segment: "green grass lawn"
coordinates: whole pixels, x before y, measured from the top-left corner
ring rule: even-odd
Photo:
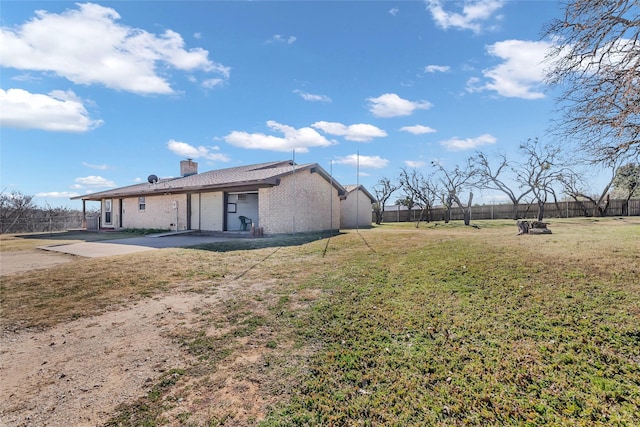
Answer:
[[[262,426],[303,425],[568,425],[640,425],[640,225],[567,221],[555,224],[552,235],[514,237],[516,227],[496,227],[497,223],[481,224],[479,230],[452,225],[447,231],[428,223],[423,230],[410,230],[407,225],[360,232],[364,243],[358,249],[336,242],[335,250],[346,254],[332,269],[317,274],[308,285],[325,289],[324,297],[298,325],[303,341],[312,341],[321,347],[309,364],[308,371],[294,398],[269,416]]]

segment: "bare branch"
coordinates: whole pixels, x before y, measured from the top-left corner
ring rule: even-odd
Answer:
[[[568,140],[578,140],[578,144],[593,162],[611,165],[620,159],[638,158],[640,151],[640,33],[640,22],[637,0],[569,0],[565,5],[564,17],[551,22],[545,32],[546,36],[558,42],[548,57],[550,68],[547,74],[547,82],[563,86],[563,93],[558,100],[562,118],[556,124],[556,134]]]
[[[384,218],[385,205],[393,193],[398,190],[399,186],[398,184],[394,183],[389,179],[385,177],[381,177],[377,184],[373,186],[373,190],[377,201],[374,205],[374,212],[376,216],[376,224],[381,224]]]

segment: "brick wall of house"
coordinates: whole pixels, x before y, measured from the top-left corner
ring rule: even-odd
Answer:
[[[308,170],[303,170],[281,178],[280,185],[259,190],[259,211],[260,225],[266,234],[289,233],[319,231],[340,228],[340,202],[337,190],[327,181],[317,173],[312,173]]]
[[[123,199],[123,228],[128,228],[165,229],[175,231],[177,222],[177,230],[187,230],[186,203],[186,195],[167,195],[145,196],[145,209],[140,211],[138,197],[127,198]],[[177,210],[173,206],[173,202],[177,202]],[[113,207],[117,206],[116,202]]]

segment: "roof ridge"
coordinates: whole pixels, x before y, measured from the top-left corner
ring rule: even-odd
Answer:
[[[220,169],[214,169],[200,173],[199,175],[205,174],[220,173],[226,173],[233,170],[252,171],[258,170],[267,169],[276,165],[286,163],[291,161],[287,160],[284,160],[282,161],[274,161],[255,164],[234,166]]]

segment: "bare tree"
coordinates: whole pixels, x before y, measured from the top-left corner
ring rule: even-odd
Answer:
[[[391,182],[391,180],[383,176],[373,187],[374,194],[376,198],[376,202],[373,207],[374,212],[376,219],[376,224],[381,224],[384,218],[385,206],[387,202],[393,193],[400,188],[398,184]]]
[[[640,17],[637,0],[569,0],[565,3],[564,16],[551,22],[546,29],[545,35],[557,42],[547,59],[550,67],[547,73],[547,81],[552,84],[563,85],[564,92],[559,99],[562,118],[557,127],[560,135],[579,141],[579,145],[593,162],[600,162],[611,165],[618,159],[638,158],[640,151],[640,44]]]
[[[560,180],[564,188],[564,192],[578,203],[586,216],[606,216],[610,201],[609,190],[611,189],[617,166],[615,165],[610,167],[611,175],[607,183],[600,194],[593,196],[586,188],[590,188],[583,178],[584,174],[567,168],[563,173]],[[591,214],[582,201],[587,200],[594,204],[594,209]]]
[[[444,191],[442,198],[444,204],[449,212],[454,201],[463,213],[464,225],[470,225],[471,215],[471,209],[473,194],[471,190],[474,186],[478,175],[473,163],[470,158],[464,168],[456,165],[454,169],[450,170],[445,169],[443,165],[437,162],[432,162],[432,165],[437,168],[439,180]],[[469,190],[469,196],[466,205],[460,199],[462,192]]]
[[[625,202],[623,208],[623,215],[628,211],[628,203],[631,198],[634,197],[640,196],[640,164],[635,164],[631,163],[620,167],[616,172],[616,174],[613,180],[613,185],[616,192],[622,194],[625,198]]]
[[[0,195],[0,233],[6,233],[20,231],[33,231],[33,229],[28,229],[29,224],[28,217],[36,207],[33,201],[33,196],[27,195],[14,191],[10,193],[3,191]]]
[[[555,186],[562,183],[564,175],[568,174],[569,168],[560,165],[561,147],[548,144],[541,145],[537,139],[529,139],[527,142],[520,145],[520,149],[524,156],[524,160],[515,171],[520,184],[525,190],[530,190],[538,207],[537,221],[542,221],[544,217],[544,212],[545,204],[551,196],[559,211],[558,201]]]
[[[414,207],[416,206],[416,202],[413,200],[411,196],[405,196],[401,198],[400,198],[395,201],[395,205],[398,206],[402,206],[406,207],[408,211],[412,216],[412,218],[410,215],[410,219],[415,219],[415,215],[413,215]],[[429,220],[427,217],[427,221]]]
[[[416,223],[416,227],[418,227],[425,214],[428,222],[430,217],[430,210],[433,205],[438,192],[430,177],[426,177],[420,172],[415,169],[409,170],[402,168],[400,175],[400,186],[405,193],[407,198],[414,202],[413,203],[421,208],[420,215]]]
[[[471,159],[475,166],[478,176],[478,182],[477,184],[480,188],[499,191],[507,195],[512,204],[512,216],[514,220],[518,220],[518,208],[520,203],[533,190],[529,187],[521,187],[522,191],[516,193],[516,190],[512,188],[514,184],[509,184],[507,174],[512,171],[515,176],[515,167],[509,162],[504,154],[497,154],[498,161],[495,170],[491,165],[489,158],[483,153],[479,152],[476,156]]]

